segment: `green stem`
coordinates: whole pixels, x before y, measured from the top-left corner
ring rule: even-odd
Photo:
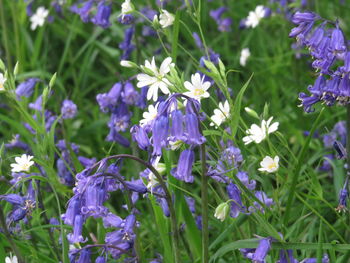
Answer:
[[[346,121],[347,139],[346,143],[347,157],[347,177],[349,177],[350,171],[350,158],[348,157],[350,153],[350,104],[348,105],[347,106],[347,116]]]
[[[206,173],[206,155],[205,144],[200,145],[201,152],[202,174],[201,191],[201,195],[202,203],[201,201],[202,211],[202,262],[204,263],[208,263],[209,259],[209,253],[208,249],[209,245],[209,240],[208,219],[208,177]]]
[[[4,215],[3,210],[3,209],[0,205],[0,224],[2,228],[5,235],[5,236],[10,244],[17,258],[19,263],[23,263],[24,261],[22,256],[17,246],[13,240],[6,224]]]

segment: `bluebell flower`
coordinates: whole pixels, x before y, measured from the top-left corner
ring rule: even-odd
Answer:
[[[133,26],[128,28],[127,28],[124,33],[124,41],[119,44],[119,48],[124,51],[121,57],[121,60],[128,60],[130,57],[131,52],[134,50],[135,46],[131,43],[134,33],[135,30]]]
[[[65,119],[71,119],[75,117],[77,113],[77,107],[72,100],[68,100],[67,99],[63,101],[61,109],[62,118]]]
[[[220,7],[217,9],[209,11],[211,12],[209,13],[212,18],[216,21],[220,20],[223,13],[227,11],[227,8],[225,7]]]
[[[252,258],[253,262],[260,263],[264,263],[266,258],[267,254],[271,248],[271,238],[264,238],[260,240],[258,246],[255,251]]]
[[[76,215],[80,214],[81,204],[81,197],[78,195],[74,195],[68,202],[68,206],[66,210],[66,213],[62,215],[62,218],[65,224],[73,226]]]
[[[241,192],[237,185],[233,184],[234,183],[229,183],[227,186],[227,193],[229,197],[231,200],[230,204],[231,206],[230,216],[234,218],[238,216],[240,212],[244,212],[244,207],[242,203],[241,196]]]
[[[111,227],[120,228],[123,222],[123,219],[118,216],[113,214],[114,213],[108,212],[103,218],[103,224],[105,228]]]
[[[91,263],[90,253],[90,249],[83,249],[80,254],[80,256],[77,262],[75,263]]]
[[[125,147],[129,147],[130,145],[130,143],[128,139],[127,139],[114,129],[110,129],[110,131],[106,138],[106,140],[112,142],[116,142]]]
[[[147,188],[141,179],[137,179],[139,180],[127,181],[125,181],[125,184],[129,190],[139,193],[143,194],[147,193]]]
[[[121,24],[125,25],[129,25],[133,23],[134,21],[135,20],[133,15],[129,14],[125,14],[125,15],[118,17],[118,20]]]
[[[150,141],[148,136],[146,132],[142,126],[138,125],[134,125],[131,129],[130,131],[132,135],[133,140],[138,143],[139,148],[143,150],[148,150],[150,146]]]
[[[236,175],[236,177],[248,188],[246,189],[253,190],[254,190],[256,186],[256,181],[254,180],[249,180],[248,173],[243,171],[239,171]]]
[[[124,88],[122,92],[121,93],[121,97],[123,102],[128,105],[136,105],[137,103],[140,99],[140,95],[135,89],[132,83],[128,81],[124,84]]]
[[[71,6],[70,10],[74,13],[78,14],[83,22],[86,23],[90,21],[90,14],[92,10],[94,4],[94,0],[89,0],[84,2],[83,2],[80,8],[76,5]]]
[[[95,263],[106,263],[107,261],[106,262],[106,257],[104,256],[98,256],[95,261]]]
[[[304,22],[311,22],[315,21],[319,19],[319,16],[317,14],[310,12],[301,12],[297,11],[293,16],[292,18],[292,22],[295,24],[300,24]]]
[[[169,129],[169,122],[168,118],[164,116],[161,116],[154,121],[152,129],[153,133],[152,137],[153,151],[152,155],[158,155],[158,156],[162,154],[162,149],[166,146]]]
[[[25,143],[20,140],[20,136],[19,134],[15,134],[13,137],[13,139],[7,143],[5,143],[5,148],[9,149],[18,148],[22,149],[26,151],[29,149],[29,146]]]
[[[73,233],[69,233],[67,236],[68,241],[72,244],[77,243],[84,243],[88,240],[82,236],[82,231],[84,220],[82,215],[77,214],[75,217],[74,222],[73,229]]]
[[[263,191],[257,191],[255,194],[256,198],[260,200],[266,207],[269,207],[273,205],[274,204],[273,199],[269,198],[268,197]],[[257,202],[254,202],[254,207],[252,208],[251,206],[250,210],[255,210],[255,208],[261,211],[262,212],[264,212],[264,208]]]
[[[111,6],[110,4],[106,4],[105,1],[102,1],[98,3],[97,8],[96,16],[91,19],[91,22],[103,28],[106,28],[110,26],[111,24],[109,20],[111,13]]]
[[[36,78],[30,78],[25,81],[19,84],[17,87],[15,92],[16,92],[17,99],[20,99],[20,97],[29,97],[33,94],[35,86],[38,81],[40,81],[40,79]]]
[[[302,259],[301,263],[316,263],[318,262],[317,258],[307,258],[303,260]],[[324,254],[322,258],[321,263],[330,263],[329,258],[327,254]]]
[[[219,19],[218,27],[219,31],[224,32],[230,32],[231,30],[232,19],[230,18],[225,18],[220,20]]]
[[[56,162],[57,169],[57,173],[60,178],[60,182],[68,186],[73,186],[75,182],[72,172],[67,169],[65,162],[61,159],[59,158]]]
[[[29,103],[28,107],[31,109],[38,110],[36,111],[41,111],[42,109],[42,95],[41,95],[39,96],[38,96],[34,103]]]
[[[126,131],[129,126],[130,122],[131,114],[128,110],[126,104],[122,103],[121,103],[117,106],[119,107],[115,107],[112,113],[108,126],[111,130],[113,129],[117,132],[122,132]]]
[[[185,141],[187,144],[194,145],[199,145],[203,144],[206,140],[204,136],[201,134],[199,126],[199,121],[197,116],[193,113],[187,113],[185,116],[186,130],[185,134],[186,138]]]
[[[188,183],[192,183],[194,179],[193,175],[192,174],[192,169],[194,162],[194,152],[191,150],[187,149],[183,151],[182,151],[180,155],[177,167],[172,171],[172,175],[176,178],[180,180]]]
[[[280,257],[278,261],[275,263],[299,263],[298,260],[295,259],[293,255],[293,250],[289,250],[291,249],[287,250],[280,250]]]
[[[116,82],[108,93],[98,94],[96,97],[98,103],[101,111],[106,113],[107,112],[111,110],[116,106],[120,95],[122,91],[123,86],[119,81],[117,84]]]

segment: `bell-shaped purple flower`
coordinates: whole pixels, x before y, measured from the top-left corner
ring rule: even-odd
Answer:
[[[168,134],[169,132],[169,121],[167,117],[163,116],[160,116],[154,121],[153,126],[153,130],[152,128],[153,133],[152,137],[153,151],[152,155],[158,155],[158,156],[162,154],[162,148],[166,146]]]
[[[134,125],[131,129],[130,131],[132,135],[133,140],[137,142],[140,149],[144,150],[148,150],[150,146],[150,141],[146,132],[142,126],[138,125]]]
[[[106,263],[107,261],[106,262],[106,257],[102,256],[98,256],[95,261],[95,263]]]
[[[98,94],[96,97],[98,103],[102,112],[107,112],[112,109],[116,106],[122,90],[123,86],[119,81],[117,84],[116,82],[108,93]]]
[[[122,100],[125,104],[130,105],[134,105],[138,102],[140,98],[140,94],[136,91],[132,83],[128,81],[128,82],[125,83],[124,86],[123,92],[121,94]]]
[[[109,20],[111,13],[111,5],[105,4],[105,1],[100,1],[97,7],[97,12],[95,16],[91,20],[91,22],[103,28],[106,28],[110,26],[111,24]]]
[[[74,105],[74,102],[70,100],[64,100],[62,104],[61,110],[62,118],[65,119],[71,119],[75,117],[77,113],[77,107],[75,103]]]
[[[280,250],[280,257],[278,261],[275,263],[298,263],[298,260],[295,259],[293,255],[293,250]]]
[[[82,215],[76,215],[74,221],[73,229],[73,233],[69,233],[67,236],[68,241],[72,244],[77,243],[83,243],[87,241],[87,239],[84,239],[82,235],[82,231],[84,220]]]
[[[77,14],[80,15],[81,20],[85,23],[89,22],[90,18],[90,13],[92,10],[94,4],[94,0],[87,0],[89,1],[85,1],[80,8],[76,5],[73,5],[70,9],[72,12]]]
[[[256,181],[254,180],[249,180],[249,178],[248,173],[243,171],[239,171],[236,175],[237,178],[240,179],[241,182],[250,190],[254,190],[256,186]]]
[[[295,24],[299,24],[305,22],[312,22],[320,18],[319,17],[317,14],[310,12],[301,12],[297,11],[293,16],[292,18],[292,22]]]
[[[90,253],[90,249],[83,249],[80,254],[80,256],[77,262],[78,263],[91,263]]]
[[[227,8],[225,7],[219,7],[219,8],[215,10],[211,10],[209,13],[212,18],[216,21],[220,20],[223,13],[227,11]]]
[[[227,186],[227,193],[229,197],[231,200],[230,205],[231,203],[231,207],[230,216],[234,218],[238,216],[240,212],[244,211],[244,208],[242,204],[241,196],[241,192],[239,188],[235,184],[231,183],[230,182]]]
[[[125,181],[125,183],[128,189],[135,192],[143,194],[147,193],[147,187],[146,187],[141,179],[137,179],[139,180],[129,181]]]
[[[218,28],[220,32],[230,32],[231,30],[232,19],[230,18],[223,18],[225,19],[220,19],[218,24]]]
[[[313,96],[308,96],[308,95],[302,92],[303,93],[299,93],[299,100],[301,100],[301,105],[304,109],[305,112],[309,113],[314,111],[313,105],[320,101],[320,98],[317,96],[311,95]]]
[[[114,213],[109,212],[108,214],[103,217],[103,224],[105,228],[109,227],[120,228],[123,222],[123,221],[119,216],[112,214]]]
[[[64,223],[72,226],[74,225],[74,221],[77,214],[80,214],[81,202],[79,196],[75,195],[70,199],[68,203],[68,207],[65,214],[62,215],[62,220],[63,218]]]
[[[187,150],[182,151],[180,155],[177,167],[173,170],[172,175],[176,178],[180,180],[188,183],[192,183],[194,180],[194,178],[192,174],[192,169],[194,162],[194,158],[195,158],[193,150],[185,149]]]
[[[181,110],[175,110],[171,112],[171,139],[172,141],[183,140],[184,138],[184,131],[183,124],[184,118]]]
[[[271,238],[264,238],[260,240],[257,248],[256,249],[252,258],[253,262],[260,263],[264,263],[265,261],[265,259],[271,247]]]
[[[187,113],[185,117],[186,123],[186,129],[187,135],[186,133],[187,138],[185,140],[186,143],[192,145],[199,145],[203,144],[206,140],[204,136],[202,135],[201,134],[199,128],[199,121],[197,116],[193,113]]]
[[[333,30],[331,36],[330,47],[329,45],[330,50],[336,54],[339,53],[344,53],[346,50],[345,42],[343,32],[342,32],[337,23],[337,27],[334,29]]]
[[[16,95],[18,99],[23,96],[24,97],[29,97],[33,94],[35,86],[38,81],[40,81],[40,79],[36,78],[30,78],[25,81],[19,84],[16,89]]]

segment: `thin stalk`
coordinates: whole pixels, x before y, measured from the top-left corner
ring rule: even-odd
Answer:
[[[200,145],[201,153],[201,160],[202,172],[201,191],[201,195],[202,221],[202,262],[204,263],[208,263],[209,259],[209,240],[208,219],[208,177],[206,173],[206,155],[205,144]]]
[[[2,228],[5,235],[5,236],[10,244],[13,250],[13,251],[17,258],[19,263],[24,263],[24,260],[17,246],[13,240],[6,224],[4,215],[3,210],[3,209],[0,205],[0,224]]]
[[[349,156],[350,152],[350,104],[348,104],[347,107],[347,116],[346,121],[347,139],[346,143],[347,157],[347,177],[349,177],[350,171],[350,160]]]

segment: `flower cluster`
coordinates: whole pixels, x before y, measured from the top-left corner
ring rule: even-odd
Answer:
[[[303,107],[306,112],[314,111],[313,106],[316,102],[321,102],[328,106],[331,106],[337,103],[341,105],[345,105],[349,103],[350,79],[349,75],[350,69],[350,54],[347,47],[347,42],[337,20],[335,23],[322,19],[319,15],[309,12],[296,12],[292,18],[292,22],[298,26],[293,28],[290,33],[289,37],[295,37],[300,44],[307,47],[311,55],[314,59],[312,66],[318,72],[318,76],[314,84],[308,87],[310,94],[300,93],[299,98]]]

